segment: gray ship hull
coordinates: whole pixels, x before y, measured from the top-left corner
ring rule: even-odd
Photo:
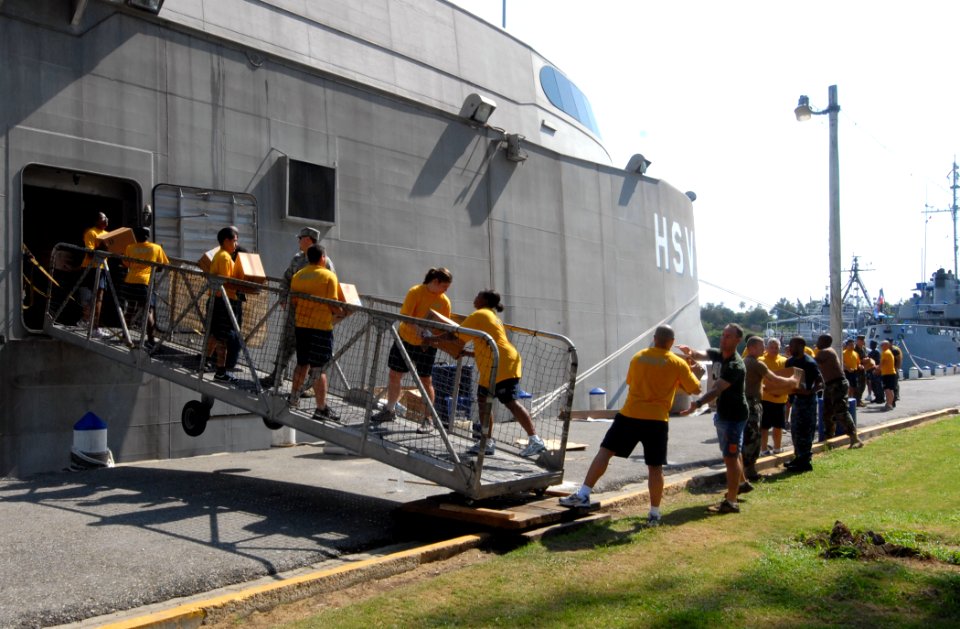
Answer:
[[[576,342],[585,378],[577,389],[581,407],[593,386],[619,390],[631,354],[649,344],[653,326],[667,321],[677,329],[678,341],[697,346],[706,343],[699,316],[693,211],[690,200],[669,184],[605,164],[599,139],[533,94],[539,54],[500,32],[440,2],[383,3],[390,15],[364,16],[298,16],[265,2],[203,2],[206,18],[192,14],[193,2],[168,2],[158,19],[113,3],[33,2],[0,2],[0,94],[0,200],[4,209],[2,299],[0,475],[20,475],[67,466],[74,422],[91,410],[108,422],[110,447],[119,461],[174,457],[270,446],[270,435],[258,418],[241,416],[214,423],[200,439],[190,439],[179,430],[179,411],[191,392],[38,334],[44,278],[20,249],[25,244],[42,267],[50,266],[49,251],[57,241],[77,243],[92,211],[107,211],[112,227],[150,223],[169,255],[193,260],[216,243],[215,232],[228,223],[240,226],[242,244],[261,253],[268,275],[280,276],[296,248],[295,233],[305,225],[317,227],[343,281],[356,284],[361,293],[398,299],[433,266],[446,266],[455,273],[450,295],[456,312],[469,312],[476,291],[492,286],[504,296],[506,322],[561,333]],[[256,8],[301,25],[309,47],[300,52],[291,30],[286,54],[278,34],[235,33],[209,16],[225,9],[241,13]],[[292,207],[293,165],[329,175],[335,185],[320,213]],[[499,105],[491,126],[467,123],[457,112],[466,92],[495,93]],[[417,50],[415,44],[449,15],[450,50]],[[436,12],[443,20],[398,24],[394,6]],[[508,156],[503,130],[524,135],[524,162]],[[316,2],[310,10],[334,14],[341,3]],[[633,342],[626,352],[595,371],[588,368]],[[451,55],[460,59],[458,68],[443,66]],[[488,45],[482,55],[475,50],[479,37]]]

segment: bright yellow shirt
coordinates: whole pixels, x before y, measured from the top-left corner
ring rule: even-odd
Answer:
[[[776,371],[785,368],[786,364],[786,357],[781,355],[769,356],[766,352],[760,356],[758,360],[766,365],[772,371]],[[761,397],[762,401],[781,404],[786,403],[788,399],[788,395],[774,395],[767,393],[767,387],[764,387]]]
[[[860,358],[856,351],[852,349],[843,349],[843,366],[846,371],[857,371],[860,363]]]
[[[499,361],[495,379],[497,383],[512,378],[520,378],[522,371],[522,360],[516,349],[510,342],[502,322],[493,310],[489,308],[481,308],[470,315],[462,322],[461,327],[480,331],[489,335],[496,344],[499,355]],[[493,362],[493,356],[487,343],[474,343],[475,360],[479,373],[478,380],[480,384],[491,390],[495,387],[489,380],[489,376]],[[475,340],[474,336],[459,334],[460,339],[468,343]]]
[[[147,242],[129,244],[125,250],[125,256],[136,259],[163,264],[169,264],[169,260],[159,244]],[[137,263],[124,260],[124,265],[130,267],[124,283],[147,285],[149,283],[153,268],[151,265]]]
[[[97,249],[99,243],[97,237],[107,232],[106,230],[100,229],[94,226],[86,230],[83,235],[83,241],[85,249],[93,250]],[[82,267],[85,268],[92,264],[94,257],[87,253],[82,263]],[[107,269],[107,267],[105,260],[102,268]]]
[[[426,284],[420,284],[410,288],[400,310],[400,314],[423,319],[428,317],[430,310],[434,310],[446,317],[451,317],[451,304],[449,298],[444,294],[436,294],[431,292]],[[422,345],[421,333],[416,325],[403,322],[399,325],[399,334],[403,340],[412,345]]]
[[[700,382],[685,361],[671,351],[655,347],[651,347],[640,351],[631,359],[626,380],[628,391],[625,403],[619,412],[628,418],[667,421],[677,388],[681,388],[686,392],[692,394],[700,391]]]
[[[238,279],[242,280],[244,277],[241,266],[233,260],[232,255],[221,247],[214,256],[211,263],[209,271],[210,274],[228,278]],[[230,284],[226,284],[226,291],[229,299],[234,300],[237,298],[237,291]]]
[[[895,361],[893,353],[889,349],[883,351],[881,354],[880,369],[881,367],[881,375],[883,376],[896,374]]]
[[[339,285],[337,276],[323,266],[311,264],[297,272],[291,280],[291,292],[300,293],[328,299],[339,300]],[[333,330],[333,315],[329,305],[311,300],[301,298],[294,295],[295,311],[295,327],[328,330]]]

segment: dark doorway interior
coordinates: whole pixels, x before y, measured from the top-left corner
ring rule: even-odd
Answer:
[[[54,300],[60,302],[78,280],[81,256],[59,260],[56,268],[51,271],[51,254],[56,244],[63,243],[82,245],[83,232],[94,223],[99,212],[104,212],[109,220],[109,229],[139,225],[140,189],[136,183],[128,180],[68,170],[32,165],[23,170],[22,198],[23,202],[22,227],[23,245],[41,267],[51,273],[60,287],[54,287]],[[24,292],[22,316],[25,327],[32,331],[42,331],[49,279],[25,254],[23,265]],[[61,320],[66,323],[73,323],[80,318],[80,304],[70,301],[64,311]],[[114,280],[122,281],[122,264],[113,264],[110,269]],[[110,325],[113,314],[106,307],[101,317],[103,325]]]

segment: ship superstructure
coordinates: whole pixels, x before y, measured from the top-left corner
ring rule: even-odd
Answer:
[[[363,2],[255,0],[88,0],[0,1],[0,92],[1,195],[5,220],[0,245],[7,272],[0,277],[5,317],[0,325],[3,409],[0,413],[0,474],[19,474],[62,468],[75,421],[92,409],[110,425],[110,445],[119,460],[171,457],[268,446],[271,438],[258,419],[239,414],[194,440],[184,439],[176,417],[191,391],[43,335],[45,268],[69,272],[71,261],[50,258],[57,242],[77,243],[96,212],[107,213],[111,227],[148,225],[171,257],[194,261],[215,245],[218,229],[234,224],[245,247],[261,254],[268,276],[279,277],[296,251],[296,234],[304,225],[317,228],[341,278],[366,294],[398,299],[433,266],[452,269],[454,311],[467,312],[478,289],[495,288],[505,297],[504,320],[526,328],[556,331],[575,341],[584,368],[587,386],[619,387],[632,351],[603,364],[618,349],[644,346],[657,323],[673,324],[679,341],[696,346],[706,342],[699,319],[694,219],[690,198],[646,173],[647,159],[633,159],[628,170],[611,164],[586,96],[542,55],[495,27],[441,0],[386,0]],[[237,413],[218,404],[214,414]]]

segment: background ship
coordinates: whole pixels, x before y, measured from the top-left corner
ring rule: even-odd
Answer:
[[[197,441],[181,435],[177,414],[191,392],[41,335],[43,275],[21,251],[25,247],[44,268],[56,242],[77,242],[96,211],[105,211],[112,227],[150,225],[169,255],[193,261],[216,244],[215,231],[231,223],[239,228],[241,244],[261,254],[268,275],[280,276],[296,248],[295,234],[305,225],[317,227],[342,279],[366,294],[398,299],[432,266],[446,266],[454,272],[453,310],[467,313],[476,290],[492,287],[503,293],[508,323],[563,333],[577,343],[583,377],[578,396],[597,385],[617,389],[633,351],[647,344],[656,324],[669,321],[683,343],[706,343],[700,320],[692,200],[676,189],[644,174],[648,161],[637,155],[625,169],[611,164],[586,97],[548,60],[512,36],[441,0],[400,0],[348,3],[331,0],[291,3],[278,0],[90,0],[6,0],[0,3],[0,93],[0,170],[5,229],[0,240],[6,272],[2,276],[0,455],[0,474],[22,474],[63,467],[74,422],[90,409],[109,422],[110,446],[120,461],[267,447],[271,438],[257,419],[243,416],[218,422]],[[218,404],[215,415],[235,412]]]
[[[928,373],[932,369],[947,366],[951,367],[960,364],[960,285],[954,273],[940,268],[932,276],[929,282],[921,282],[916,285],[916,292],[909,301],[901,305],[895,318],[868,326],[865,331],[868,340],[892,339],[901,349],[903,354],[903,370],[908,377],[915,375],[909,372],[910,368]]]

